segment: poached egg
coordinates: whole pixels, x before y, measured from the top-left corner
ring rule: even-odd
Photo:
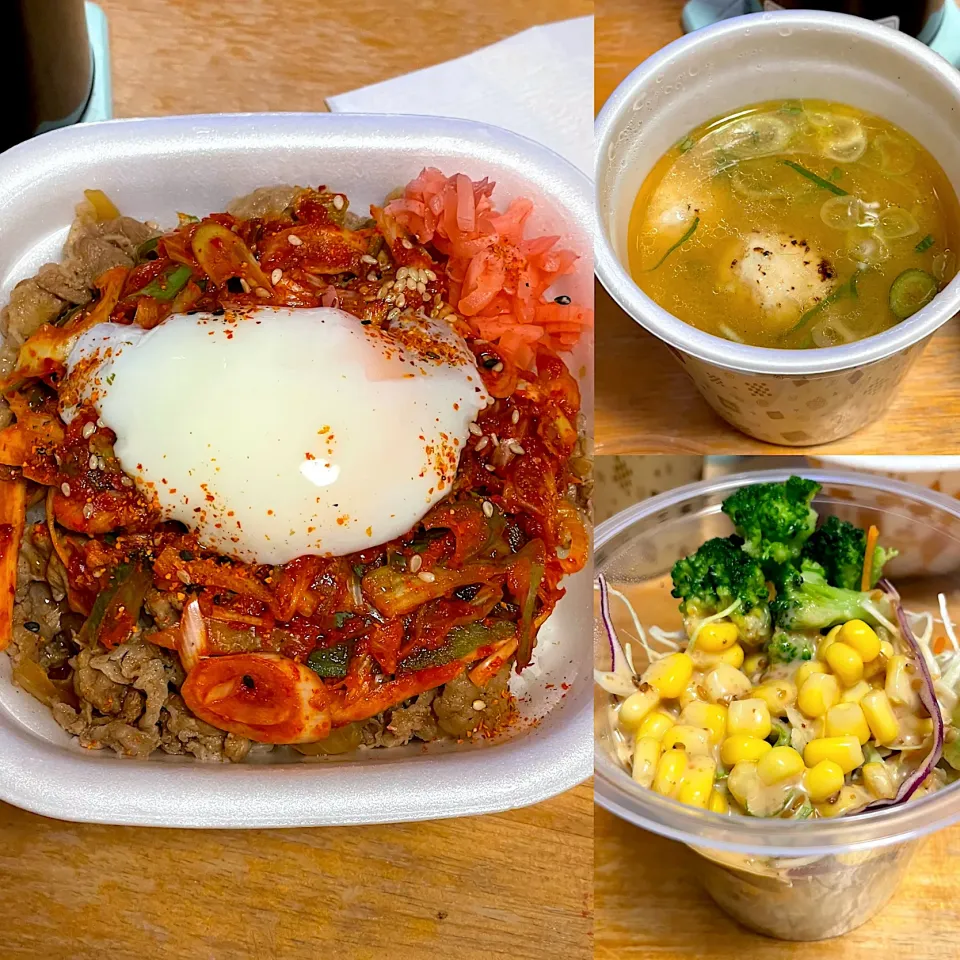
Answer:
[[[303,555],[343,556],[387,542],[412,529],[432,505],[449,493],[472,422],[488,400],[473,356],[460,336],[442,322],[421,319],[384,331],[336,308],[258,308],[243,312],[175,314],[151,330],[105,322],[86,332],[71,350],[61,394],[61,415],[69,423],[82,403],[93,404],[103,423],[116,432],[115,452],[123,468],[143,492],[155,498],[164,517],[185,523],[207,548],[247,562],[279,564]]]

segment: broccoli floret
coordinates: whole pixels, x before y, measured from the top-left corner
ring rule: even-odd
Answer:
[[[792,633],[781,630],[777,630],[767,644],[765,651],[771,663],[788,663],[798,660],[811,660],[815,653],[816,641],[814,636],[810,634]]]
[[[825,570],[827,579],[831,585],[851,590],[859,590],[861,583],[867,538],[864,530],[847,521],[830,516],[805,544],[802,555],[820,563]],[[870,587],[875,586],[881,577],[884,564],[897,555],[897,551],[877,545],[873,553]]]
[[[793,566],[782,568],[776,583],[776,596],[770,605],[776,625],[786,631],[820,630],[854,619],[860,619],[877,626],[879,622],[871,612],[864,607],[864,601],[870,600],[873,604],[886,608],[886,600],[874,594],[835,587],[828,585],[824,568],[819,564],[804,558],[799,569]]]
[[[748,643],[759,644],[770,635],[771,619],[768,603],[769,593],[765,577],[758,562],[742,550],[742,540],[737,536],[726,538],[714,538],[703,544],[694,554],[677,561],[672,570],[673,588],[672,595],[681,599],[680,610],[686,618],[697,621],[725,610],[739,600],[739,606],[728,615],[737,626],[743,640]]]
[[[779,567],[797,560],[804,544],[816,528],[817,512],[809,505],[821,486],[816,482],[793,476],[784,483],[755,484],[740,489],[725,500],[721,508],[731,519],[738,533],[744,540],[743,550],[758,560],[767,576],[774,577]]]

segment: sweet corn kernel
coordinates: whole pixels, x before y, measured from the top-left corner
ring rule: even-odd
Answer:
[[[842,787],[844,783],[844,774],[842,768],[835,762],[831,760],[821,760],[804,773],[803,784],[812,802],[822,802],[837,793]]]
[[[702,702],[704,691],[697,683],[691,681],[679,696],[678,701],[681,708],[684,708],[692,702]]]
[[[656,710],[646,715],[636,732],[636,738],[649,737],[661,741],[664,735],[676,722],[671,715],[661,710]]]
[[[713,784],[716,771],[716,764],[713,759],[705,756],[698,756],[690,759],[687,768],[682,777],[677,797],[680,802],[706,809],[713,789]]]
[[[713,812],[723,814],[729,813],[729,804],[725,795],[714,789],[710,795],[708,803],[708,809]]]
[[[690,655],[696,669],[707,671],[722,663],[738,668],[742,665],[744,658],[744,650],[739,644],[735,645],[719,653],[709,653],[696,648]]]
[[[644,673],[642,679],[653,686],[665,700],[679,697],[690,682],[693,672],[693,661],[688,654],[680,652],[669,655],[651,664]]]
[[[631,732],[638,729],[645,717],[659,704],[660,698],[656,690],[648,684],[642,683],[639,689],[624,700],[619,709],[617,717],[619,725],[625,730]]]
[[[687,753],[683,750],[672,750],[664,750],[659,759],[652,785],[653,790],[665,796],[675,796],[688,764]]]
[[[851,785],[841,787],[835,797],[815,805],[820,816],[829,818],[843,815],[850,811],[863,806],[865,801],[862,791]]]
[[[684,724],[676,724],[667,731],[662,740],[663,749],[667,750],[679,747],[685,750],[691,756],[705,756],[710,753],[710,745],[709,732],[705,729],[695,726]]]
[[[893,644],[889,641],[883,640],[880,645],[880,651],[882,656],[887,659],[892,658],[895,654],[895,649]]]
[[[838,634],[838,639],[856,650],[864,663],[874,660],[881,654],[881,644],[879,636],[868,624],[861,620],[855,619],[842,625]]]
[[[771,745],[762,739],[741,733],[726,737],[721,747],[721,761],[729,767],[741,762],[757,762],[764,754],[772,749]]]
[[[859,703],[867,693],[873,689],[869,683],[865,680],[861,680],[857,684],[843,692],[841,696],[841,702],[846,703]]]
[[[826,654],[830,647],[836,642],[842,625],[837,625],[830,629],[826,637],[822,638],[819,642],[817,652],[817,658],[826,663]]]
[[[743,672],[750,677],[766,668],[768,662],[766,656],[760,652],[755,652],[746,657],[742,668]]]
[[[771,720],[770,713],[765,702],[759,698],[750,698],[732,702],[728,707],[727,724],[727,730],[728,736],[740,733],[749,735],[762,740],[769,736],[771,729]]]
[[[893,799],[896,795],[897,789],[890,771],[884,762],[880,761],[865,763],[862,769],[863,783],[876,799]]]
[[[804,771],[804,762],[800,753],[793,748],[788,746],[771,747],[757,762],[757,773],[761,780],[769,786],[798,775]]]
[[[904,655],[895,655],[888,661],[886,674],[885,691],[887,696],[891,703],[907,706],[912,710],[916,709],[919,703],[919,697],[912,683],[915,675],[911,661]]]
[[[888,744],[896,740],[899,734],[899,723],[885,691],[881,690],[872,690],[864,696],[860,704],[867,723],[875,739],[878,744]]]
[[[795,703],[797,698],[797,687],[793,682],[786,680],[771,680],[757,687],[753,692],[754,697],[763,700],[772,716],[782,717],[786,715],[787,707]]]
[[[849,773],[861,765],[864,760],[860,742],[855,736],[848,735],[814,739],[807,744],[804,750],[804,759],[807,767],[813,767],[823,760],[831,760],[838,764],[845,774]]]
[[[839,701],[840,695],[840,689],[838,681],[832,674],[824,673],[812,673],[799,688],[797,702],[799,709],[809,717],[816,717],[824,715],[828,709]]]
[[[859,704],[855,703],[839,703],[831,707],[825,715],[825,731],[826,737],[855,736],[861,745],[866,744],[871,735],[864,713]]]
[[[732,700],[747,693],[752,687],[750,681],[744,673],[728,664],[719,664],[706,675],[704,682],[704,686],[708,699],[714,703],[727,703]]]
[[[755,762],[743,761],[737,763],[729,773],[726,783],[726,787],[729,792],[743,808],[749,811],[763,793],[763,785],[758,776]]]
[[[824,663],[818,660],[810,660],[801,664],[794,675],[793,679],[798,689],[803,686],[807,679],[814,674],[823,674],[827,673],[827,668]]]
[[[680,718],[682,723],[708,730],[710,742],[714,744],[720,743],[726,734],[727,720],[727,708],[721,705],[704,703],[700,700],[687,705],[683,710]]]
[[[853,647],[837,639],[827,650],[825,660],[846,687],[852,687],[863,678],[864,665],[859,653]]]
[[[641,737],[635,742],[633,759],[632,776],[636,782],[647,788],[651,787],[661,753],[661,746],[658,740],[651,737]]]
[[[697,636],[696,647],[706,652],[713,653],[719,653],[733,646],[739,640],[739,632],[735,624],[728,621],[716,621],[704,625]]]

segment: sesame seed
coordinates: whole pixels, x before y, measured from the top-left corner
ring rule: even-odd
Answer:
[[[406,285],[407,289],[413,291],[417,290],[418,284],[415,278],[408,276],[406,281]]]
[[[388,292],[392,285],[388,283],[384,283],[380,288],[378,292],[378,298],[383,298]]]
[[[408,250],[413,249],[413,245],[408,239],[404,238],[401,241],[403,247]]]
[[[88,468],[93,470],[97,469],[98,465],[98,456],[95,454],[91,454],[88,463]]]
[[[61,491],[64,496],[69,497],[71,492],[71,488],[69,483],[63,482],[61,485]]]
[[[523,446],[514,440],[510,440],[506,445],[508,450],[518,456],[524,455],[526,451]]]
[[[250,293],[250,287],[247,281],[241,278],[240,281],[241,287],[244,293]]]
[[[424,560],[418,553],[410,559],[409,566],[410,572],[417,573],[420,569]]]
[[[333,199],[333,205],[338,211],[344,209],[344,200],[343,196],[339,195],[335,195]]]
[[[378,278],[376,272],[371,272],[367,274],[367,281],[375,282]]]
[[[428,282],[434,281],[437,279],[437,275],[433,271],[429,269],[425,269],[423,272]]]
[[[423,300],[425,304],[430,303],[432,299],[432,295],[427,293],[426,292],[423,296]]]
[[[399,309],[405,307],[406,303],[406,298],[404,294],[402,294],[396,298],[396,305]]]
[[[84,426],[82,430],[82,435],[84,439],[88,439],[95,433],[97,428],[95,423],[91,422],[87,422]]]
[[[484,465],[485,469],[489,472],[493,473],[495,469],[494,465],[488,463]]]
[[[100,470],[106,470],[106,459],[101,455],[98,459],[98,466]]]
[[[426,571],[421,570],[417,575],[420,580],[427,583],[431,583],[435,581],[436,577],[432,572]]]
[[[475,451],[480,452],[488,445],[489,441],[488,437],[482,437],[475,446]]]
[[[98,418],[96,422],[96,426],[99,428],[103,428],[105,425],[104,421],[102,419]]]
[[[360,257],[361,262],[371,264],[377,264],[377,259],[369,254],[365,254]]]
[[[86,519],[90,519],[93,515],[95,511],[93,505],[88,503],[83,506],[82,511],[83,517]]]
[[[416,289],[422,296],[426,291],[426,286],[422,281],[417,283]]]
[[[302,244],[302,239],[295,235],[288,235],[288,242],[294,246],[298,246]]]
[[[504,371],[504,364],[501,362],[499,362],[492,367],[493,372],[498,373]]]
[[[493,504],[489,501],[484,501],[482,507],[483,513],[487,518],[491,518],[494,513],[494,508]]]
[[[490,433],[490,439],[494,447],[499,447],[499,439],[495,433]]]
[[[401,311],[397,308],[392,308],[388,313],[386,319],[390,321],[396,320],[400,315]]]
[[[473,422],[474,423],[470,423],[468,428],[470,433],[475,436],[482,436],[483,432],[481,427],[477,423]]]
[[[473,709],[477,711],[481,711],[486,708],[486,704],[483,700],[477,699],[472,704]]]
[[[409,268],[404,266],[399,268],[396,272],[396,280],[405,280],[409,273]]]
[[[520,416],[519,410],[515,409],[511,416],[511,420],[512,424],[516,425],[518,423]]]
[[[257,287],[255,290],[255,294],[259,297],[264,298],[268,298],[271,296],[270,292],[266,289],[262,287]]]
[[[133,482],[131,478],[127,476],[123,476],[121,479],[121,484],[126,487],[130,487],[133,486]]]
[[[275,285],[281,280],[282,276],[282,271],[279,267],[273,270],[271,277],[271,283]]]
[[[181,569],[177,571],[177,576],[179,580],[185,584],[190,583],[190,577],[187,571]]]

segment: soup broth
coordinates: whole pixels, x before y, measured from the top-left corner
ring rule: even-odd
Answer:
[[[630,271],[640,288],[672,315],[708,333],[755,346],[787,348],[827,347],[857,341],[888,329],[926,305],[955,276],[960,238],[960,209],[948,177],[928,151],[893,123],[839,103],[807,100],[762,103],[698,126],[657,163],[637,195],[629,226]]]

